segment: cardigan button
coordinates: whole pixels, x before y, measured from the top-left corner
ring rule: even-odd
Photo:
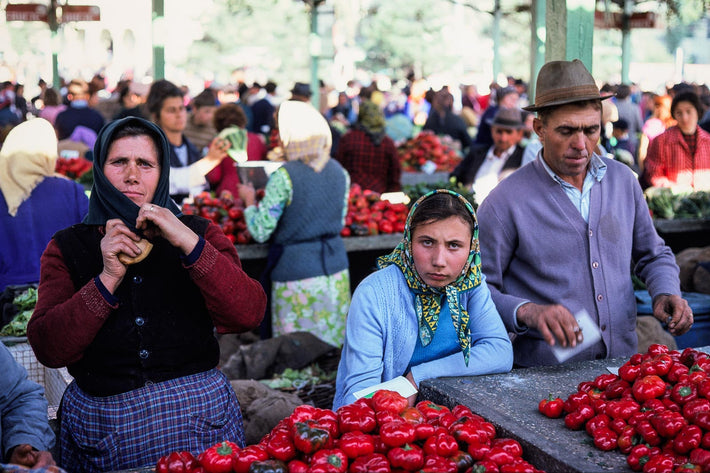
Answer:
[[[597,296],[597,300],[600,301],[604,300],[603,299],[603,295],[602,294],[598,294]]]
[[[133,277],[133,282],[136,284],[141,284],[143,281],[142,277],[139,275],[137,275]]]
[[[595,269],[597,269],[599,267],[599,263],[595,261],[595,262],[592,263],[592,267]]]
[[[601,327],[602,332],[603,331],[606,331],[607,326],[605,325],[607,324],[603,324]]]
[[[142,359],[147,359],[149,356],[149,351],[144,349],[139,352],[139,357]]]
[[[135,324],[140,327],[141,326],[143,326],[145,322],[143,318],[141,317],[137,317],[135,320]]]

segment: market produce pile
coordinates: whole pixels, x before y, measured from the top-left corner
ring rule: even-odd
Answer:
[[[345,226],[341,232],[341,236],[364,236],[402,232],[408,211],[407,205],[400,203],[394,203],[381,199],[381,194],[370,190],[363,190],[358,184],[354,184],[350,187],[348,202],[348,210],[345,219]],[[244,216],[244,203],[228,191],[222,191],[218,197],[212,192],[205,191],[196,196],[191,203],[183,203],[182,208],[183,213],[189,215],[198,215],[208,219],[219,225],[227,237],[234,243],[243,245],[255,242],[248,230]],[[258,188],[256,196],[258,202],[263,198],[264,190]]]
[[[701,191],[686,193],[675,193],[671,188],[651,187],[644,192],[652,217],[660,219],[701,219],[710,218],[710,192]]]
[[[74,180],[78,179],[88,172],[92,170],[92,162],[82,157],[75,157],[73,158],[61,158],[56,160],[55,172],[56,172]]]
[[[424,131],[420,132],[417,136],[406,141],[397,148],[401,163],[403,172],[415,172],[419,171],[432,172],[451,172],[458,165],[462,158],[452,147],[446,145],[439,136],[430,131]]]
[[[21,337],[26,335],[27,325],[33,313],[37,300],[37,288],[30,287],[14,297],[12,303],[17,312],[13,319],[0,329],[0,336]]]
[[[451,409],[426,400],[421,401],[414,407],[408,407],[407,399],[393,391],[379,390],[370,398],[362,398],[335,411],[304,405],[297,407],[290,416],[284,419],[258,443],[241,449],[236,444],[225,440],[202,452],[195,458],[190,452],[172,452],[161,458],[156,464],[156,473],[230,473],[288,472],[293,473],[346,473],[456,472],[461,473],[494,472],[525,472],[536,473],[541,472],[524,459],[522,446],[515,439],[496,437],[495,426],[461,404]]]
[[[619,368],[618,374],[602,373],[593,380],[580,382],[576,392],[569,395],[566,400],[551,394],[549,398],[541,400],[538,407],[541,413],[552,418],[564,417],[564,425],[571,430],[585,430],[592,438],[596,448],[603,451],[618,450],[627,456],[627,463],[633,470],[648,473],[668,473],[710,472],[710,367],[710,355],[691,348],[670,351],[665,345],[654,344],[643,354],[635,354]]]

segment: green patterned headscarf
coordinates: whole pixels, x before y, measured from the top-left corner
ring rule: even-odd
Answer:
[[[459,299],[459,293],[470,290],[481,284],[481,268],[477,218],[473,207],[466,199],[456,192],[444,189],[438,189],[424,195],[415,202],[408,215],[402,240],[391,253],[378,259],[377,263],[378,269],[394,264],[402,271],[408,286],[414,295],[415,310],[417,315],[419,336],[423,346],[429,345],[434,336],[438,324],[440,312],[445,298],[448,303],[453,323],[466,364],[468,365],[470,349],[470,317],[465,307],[461,306]],[[416,270],[412,254],[411,220],[421,203],[426,199],[438,193],[447,193],[453,195],[463,203],[473,218],[474,225],[469,255],[460,275],[454,282],[442,288],[432,287],[424,282]]]
[[[373,102],[369,100],[363,100],[359,106],[358,125],[370,138],[373,143],[378,147],[385,135],[385,129],[386,123],[383,111]]]

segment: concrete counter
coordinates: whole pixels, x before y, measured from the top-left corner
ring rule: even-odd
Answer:
[[[419,397],[450,407],[462,403],[495,425],[499,436],[515,438],[523,445],[525,459],[549,473],[559,472],[576,473],[631,472],[626,462],[626,456],[618,451],[604,452],[595,448],[591,438],[585,431],[571,431],[565,427],[563,418],[549,419],[538,412],[538,402],[551,393],[564,399],[577,390],[577,385],[583,381],[590,381],[600,374],[608,372],[607,367],[620,367],[627,359],[615,359],[583,362],[546,367],[515,369],[508,373],[487,376],[433,379],[421,382]],[[702,347],[702,351],[710,353],[710,347]]]

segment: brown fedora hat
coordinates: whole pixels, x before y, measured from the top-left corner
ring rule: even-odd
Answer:
[[[536,84],[535,103],[522,108],[528,111],[537,111],[544,108],[588,100],[599,99],[603,100],[611,97],[615,94],[601,95],[593,77],[579,58],[572,61],[552,61],[543,65],[538,74]]]
[[[525,126],[522,120],[522,114],[520,108],[510,108],[500,107],[492,119],[487,120],[487,122],[490,126],[494,126],[502,128],[518,130],[524,128]]]

